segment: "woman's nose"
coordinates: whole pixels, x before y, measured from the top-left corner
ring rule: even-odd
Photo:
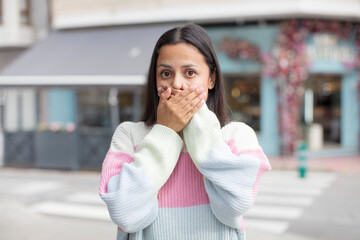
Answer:
[[[183,78],[180,74],[176,74],[174,77],[171,85],[173,89],[177,89],[177,90],[181,89],[181,87],[184,82]]]

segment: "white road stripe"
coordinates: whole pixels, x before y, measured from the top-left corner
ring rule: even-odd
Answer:
[[[46,201],[32,206],[32,210],[39,213],[51,215],[80,218],[99,220],[110,220],[110,218],[106,207],[99,206],[79,205],[81,204],[66,203],[50,201]]]
[[[310,206],[314,201],[315,200],[311,197],[305,196],[281,196],[275,195],[277,196],[271,195],[265,195],[263,194],[256,197],[255,204],[272,204],[290,206]]]
[[[267,220],[251,219],[248,218],[244,219],[245,226],[248,230],[248,228],[256,230],[260,230],[266,232],[277,234],[280,234],[284,232],[288,229],[289,225],[289,223],[285,221],[271,220]]]
[[[260,186],[259,191],[262,194],[266,193],[277,194],[296,195],[302,195],[315,196],[319,196],[322,192],[323,190],[320,188],[300,187],[284,186]]]
[[[320,187],[325,188],[330,186],[332,182],[336,180],[338,176],[336,173],[313,172],[309,172],[308,176],[304,178],[299,178],[297,171],[274,171],[272,170],[262,176],[261,181],[261,185],[288,185],[303,186]]]
[[[255,205],[244,215],[250,217],[254,217],[276,219],[285,219],[290,220],[295,219],[301,216],[303,212],[302,208],[296,207],[285,207],[281,206],[265,205]]]
[[[298,219],[303,213],[303,208],[312,204],[317,196],[321,195],[324,190],[329,187],[339,177],[334,173],[310,172],[306,178],[299,178],[297,171],[271,171],[263,176],[261,180],[259,192],[255,204],[245,215],[245,224],[246,228],[277,234],[281,234],[287,230],[290,224],[290,220]]]
[[[68,196],[66,199],[66,201],[75,203],[94,204],[105,205],[105,204],[101,199],[98,193],[96,192],[80,192]]]
[[[320,182],[312,182],[314,181],[302,182],[292,181],[290,180],[286,182],[284,182],[284,179],[282,182],[278,181],[266,181],[265,183],[265,180],[261,179],[261,183],[260,185],[261,187],[278,186],[290,186],[295,188],[300,187],[305,188],[316,188],[325,189],[331,186],[333,182],[332,181]]]
[[[34,182],[23,183],[25,184],[20,184],[12,188],[9,192],[14,194],[27,195],[38,195],[38,194],[50,191],[57,190],[65,186],[62,183],[58,182],[52,182],[36,181],[32,181]]]

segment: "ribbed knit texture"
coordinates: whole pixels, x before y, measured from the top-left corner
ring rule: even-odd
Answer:
[[[245,239],[245,228],[242,215],[253,205],[258,190],[260,177],[266,171],[270,169],[269,163],[257,141],[254,131],[244,123],[231,123],[221,129],[216,116],[204,105],[195,115],[183,131],[183,140],[173,130],[161,125],[156,125],[151,128],[146,127],[143,123],[122,123],[114,133],[110,149],[104,161],[99,191],[101,197],[107,204],[111,218],[119,226],[118,239],[156,240],[167,239],[188,240],[186,239],[222,240]]]

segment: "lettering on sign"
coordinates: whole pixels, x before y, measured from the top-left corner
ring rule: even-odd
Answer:
[[[313,61],[316,60],[323,60],[341,62],[352,62],[355,57],[355,52],[350,46],[344,45],[339,44],[338,38],[334,35],[322,33],[323,34],[315,34],[313,37],[313,44],[307,46],[307,54],[309,59]]]

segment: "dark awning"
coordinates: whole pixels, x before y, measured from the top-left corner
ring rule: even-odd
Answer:
[[[175,25],[166,24],[168,25],[147,25],[99,28],[53,31],[46,40],[37,44],[28,50],[9,65],[0,73],[0,86],[17,85],[50,85],[54,84],[59,85],[84,85],[88,84],[97,85],[105,85],[112,84],[114,81],[120,84],[123,80],[125,85],[131,83],[132,80],[135,85],[143,84],[147,73],[153,49],[158,38],[167,30]]]

